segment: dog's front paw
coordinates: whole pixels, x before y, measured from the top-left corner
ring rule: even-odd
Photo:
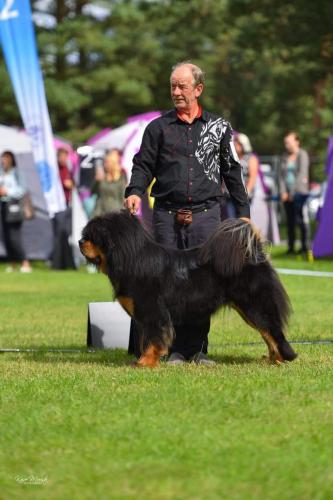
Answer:
[[[272,356],[268,356],[264,355],[263,357],[262,355],[262,360],[267,363],[271,365],[280,365],[284,363],[285,362],[281,359],[277,359],[276,357]]]
[[[130,365],[134,368],[155,368],[159,366],[159,360],[152,360],[151,358],[141,357],[140,359],[136,361],[132,361]]]
[[[168,352],[165,348],[151,344],[150,344],[140,357],[139,360],[132,363],[132,367],[154,368],[158,367],[160,363],[160,358]]]

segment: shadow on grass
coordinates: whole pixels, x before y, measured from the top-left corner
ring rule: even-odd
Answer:
[[[215,355],[215,354],[210,357],[219,364],[223,364],[227,365],[234,364],[248,364],[259,363],[257,362],[261,360],[261,357],[252,357],[245,355],[232,355],[220,354]]]
[[[111,350],[106,349],[94,350],[90,350],[76,346],[42,346],[31,346],[22,348],[22,352],[4,352],[0,353],[0,359],[12,362],[15,361],[26,360],[39,363],[45,363],[56,364],[63,363],[94,364],[107,365],[121,367],[131,366],[131,363],[135,360],[134,356],[128,354],[127,351],[120,349]],[[249,364],[258,363],[260,356],[256,357],[241,355],[213,354],[210,358],[214,360],[218,364],[230,365],[235,364]],[[165,363],[166,358],[162,359],[162,365],[169,366]],[[30,353],[24,351],[32,349]]]
[[[110,350],[91,350],[83,347],[73,346],[53,346],[29,346],[21,347],[22,351],[8,352],[0,352],[0,359],[5,359],[11,362],[15,361],[19,361],[23,359],[30,360],[34,362],[55,364],[64,363],[75,363],[82,364],[91,363],[104,365],[121,366],[129,365],[134,358],[128,354],[125,350],[120,349]]]

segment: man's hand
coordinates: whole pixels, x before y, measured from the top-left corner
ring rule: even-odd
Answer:
[[[5,187],[1,186],[0,187],[0,196],[5,196],[7,193],[7,191]]]
[[[135,195],[132,195],[125,199],[124,203],[124,207],[128,209],[129,210],[131,214],[136,214],[140,207],[141,203],[141,199],[139,196]]]
[[[283,202],[288,201],[289,201],[289,196],[287,192],[285,192],[281,194],[281,199]]]

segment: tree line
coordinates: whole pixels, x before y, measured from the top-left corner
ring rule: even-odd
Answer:
[[[171,107],[169,92],[169,76],[172,65],[181,60],[190,60],[203,68],[208,76],[202,101],[204,106],[230,120],[234,128],[248,134],[257,152],[261,154],[275,154],[281,152],[283,136],[287,130],[296,130],[301,136],[303,145],[314,155],[324,158],[328,138],[333,132],[333,2],[329,0],[295,0],[289,3],[281,0],[107,0],[103,1],[73,0],[32,0],[39,55],[44,76],[49,109],[54,132],[80,144],[103,127],[117,126],[123,123],[127,116],[151,110],[165,110]],[[21,121],[2,56],[0,65],[2,116],[1,123],[21,125]]]

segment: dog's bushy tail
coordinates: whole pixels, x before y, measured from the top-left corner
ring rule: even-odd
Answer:
[[[212,265],[216,273],[223,277],[228,277],[235,276],[240,274],[245,264],[257,264],[267,260],[267,255],[261,238],[250,223],[241,219],[228,219],[222,223],[218,229],[207,241],[201,248],[199,252],[199,264],[202,265],[208,264]]]

